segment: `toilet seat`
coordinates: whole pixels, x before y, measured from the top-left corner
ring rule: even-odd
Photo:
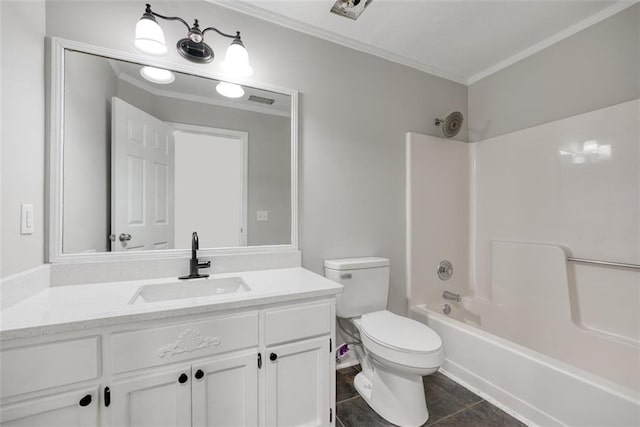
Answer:
[[[370,352],[378,357],[400,365],[418,368],[428,368],[439,367],[443,360],[442,342],[439,336],[429,327],[412,319],[397,315],[386,310],[364,314],[358,323],[363,343]]]

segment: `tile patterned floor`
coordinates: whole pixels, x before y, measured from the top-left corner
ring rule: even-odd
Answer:
[[[425,425],[443,427],[522,427],[522,423],[465,388],[440,373],[424,377],[424,384],[430,417]],[[359,395],[353,386],[353,379],[360,369],[358,366],[337,371],[336,384],[336,397],[337,427],[388,426],[394,426],[375,413]]]

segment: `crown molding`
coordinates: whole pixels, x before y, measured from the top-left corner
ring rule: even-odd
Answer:
[[[462,84],[467,84],[467,77],[448,72],[444,70],[391,52],[366,43],[351,39],[345,40],[345,37],[333,32],[287,17],[275,13],[245,1],[205,0],[225,8],[245,14],[263,20],[343,46],[358,51],[382,58],[395,63],[419,70],[432,75]]]
[[[350,39],[346,42],[344,37],[338,34],[270,11],[248,2],[240,0],[205,0],[222,7],[264,20],[290,29],[316,37],[362,52],[366,53],[449,80],[468,86],[486,77],[512,65],[551,46],[640,2],[640,0],[620,0],[604,9],[578,22],[546,39],[527,48],[481,71],[470,76],[462,76],[388,51],[365,43]]]
[[[484,70],[473,75],[467,80],[466,84],[470,85],[479,81],[526,58],[535,54],[567,38],[616,14],[638,3],[640,0],[621,0],[594,14],[580,21],[544,40],[529,47],[489,67]]]

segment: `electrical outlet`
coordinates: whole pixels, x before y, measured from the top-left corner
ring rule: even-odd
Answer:
[[[268,211],[257,211],[256,221],[268,221]]]
[[[28,235],[33,234],[34,230],[34,209],[32,204],[21,204],[21,212],[20,210],[21,218],[20,222],[21,226],[21,235]]]

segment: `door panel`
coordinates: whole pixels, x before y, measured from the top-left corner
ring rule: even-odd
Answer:
[[[28,401],[24,403],[3,407],[0,413],[0,424],[5,427],[89,427],[98,425],[98,409],[97,388],[76,391]],[[79,402],[87,395],[91,395],[91,402],[85,406],[81,406]]]
[[[172,127],[141,110],[115,97],[112,100],[112,168],[111,233],[115,235],[115,239],[112,243],[112,251],[150,250],[160,248],[174,248],[174,199],[175,147]],[[120,241],[119,235],[131,235],[130,240]]]
[[[192,390],[193,402],[193,425],[198,427],[209,426],[229,427],[234,426],[256,426],[258,422],[258,381],[257,352],[253,351],[245,354],[225,358],[203,364],[197,364],[193,366],[194,381]],[[205,374],[201,379],[197,379],[195,375],[200,370]]]
[[[121,427],[187,427],[191,425],[191,366],[186,366],[181,369],[174,368],[138,378],[114,382],[111,391],[112,402],[110,406],[111,412],[111,425]],[[182,374],[187,375],[187,381],[180,384],[179,379]]]
[[[330,367],[329,336],[268,348],[266,354],[266,425],[271,426],[317,426],[329,424],[330,398]],[[278,357],[274,360],[270,360],[272,353]]]

